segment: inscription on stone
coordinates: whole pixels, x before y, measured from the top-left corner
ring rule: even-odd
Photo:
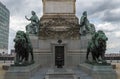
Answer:
[[[74,8],[75,10],[74,6],[74,2],[72,1],[60,1],[62,0],[58,1],[48,1],[46,0],[45,2],[44,13],[48,14],[51,13],[49,14],[56,13],[73,13],[75,12]]]

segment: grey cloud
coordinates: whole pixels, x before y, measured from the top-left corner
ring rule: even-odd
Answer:
[[[119,44],[119,38],[116,38],[115,36],[114,33],[106,34],[108,38],[107,45],[111,46],[110,45],[116,45],[116,44]],[[107,51],[106,51],[107,53],[115,53],[115,52],[119,52],[120,51],[120,48],[119,45],[115,46],[114,48],[107,48]],[[109,45],[109,44],[111,44]]]
[[[19,14],[19,12],[23,6],[22,7],[23,1],[19,0],[10,0],[6,2],[7,5],[6,6],[10,11],[12,16],[14,13],[14,12],[18,12]]]
[[[112,12],[108,10],[109,11],[104,12],[104,16],[100,18],[104,21],[109,22],[119,22],[120,20],[120,15],[115,13],[116,12]]]
[[[40,6],[43,6],[41,5],[41,0],[8,0],[5,3],[7,8],[10,10],[10,14],[11,14],[11,16],[24,17],[25,15],[30,14],[32,10],[33,10],[40,15],[42,11],[42,8]],[[36,1],[39,3],[40,3],[38,6],[36,6]],[[30,5],[31,3],[32,5]],[[3,1],[4,2],[4,0]],[[39,7],[38,6],[39,6]]]
[[[120,21],[120,18],[118,14],[117,15],[113,12],[111,13],[110,11],[117,8],[120,8],[120,1],[118,0],[95,0],[97,1],[93,0],[89,0],[91,1],[87,0],[87,1],[77,0],[77,14],[80,19],[80,15],[81,16],[83,11],[85,10],[88,11],[88,14],[90,18],[98,18],[102,20],[100,21],[113,22]],[[11,15],[12,16],[24,16],[25,14],[29,14],[31,10],[34,10],[40,15],[42,11],[42,7],[39,7],[43,5],[41,3],[42,1],[40,0],[0,0],[5,3],[8,8],[10,9]],[[29,4],[37,5],[36,4],[36,2],[39,3],[40,6],[38,7],[29,6]],[[92,5],[89,5],[90,4]]]
[[[119,5],[119,3],[116,3],[112,1],[108,0],[104,1],[103,0],[100,4],[99,2],[93,3],[93,7],[92,5],[91,9],[87,10],[91,12],[90,13],[91,15],[95,13],[103,12],[107,10],[111,10],[117,8]]]
[[[14,31],[14,30],[10,28],[9,37],[9,47],[8,45],[9,49],[13,49],[14,48],[14,44],[13,40],[15,37],[16,31]]]
[[[117,31],[116,29],[114,30],[106,30],[102,29],[103,31],[107,33],[111,33]]]
[[[103,29],[105,28],[101,29],[107,33],[109,33],[107,32],[111,33],[115,32],[120,31],[119,25],[120,25],[119,23],[117,26],[114,26],[114,24],[111,26],[116,28],[112,29],[108,30],[110,29]],[[111,28],[111,27],[110,26],[110,28]]]
[[[98,1],[100,0],[94,2],[90,1],[87,2],[87,0],[86,3],[83,4],[86,4],[83,8],[82,5],[80,8],[79,4],[77,7],[79,7],[77,12],[78,16],[82,16],[81,15],[84,10],[88,11],[88,16],[90,16],[90,18],[98,18],[102,21],[111,22],[116,22],[120,21],[120,17],[119,14],[115,14],[114,12],[110,12],[115,9],[120,8],[120,4],[119,6],[120,2],[120,1],[112,0],[113,1],[107,0]],[[87,4],[87,3],[91,3],[91,6],[87,6]]]

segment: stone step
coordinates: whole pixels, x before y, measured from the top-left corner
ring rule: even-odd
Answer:
[[[68,69],[64,68],[60,69],[52,68],[54,69],[49,69],[46,74],[45,79],[76,79],[75,76],[75,74],[73,70],[72,69]]]
[[[44,79],[74,79],[74,76],[72,75],[63,75],[59,74],[61,75],[49,75],[49,77],[47,78]]]
[[[76,68],[77,69],[72,69],[75,73],[76,74],[76,78],[79,79],[93,79],[93,78],[81,70]],[[31,79],[45,79],[45,76],[46,72],[51,68],[43,68],[39,70]],[[61,77],[57,78],[57,76],[54,76],[54,78],[52,77],[49,78],[52,79],[73,79],[73,77],[69,76],[65,77]]]

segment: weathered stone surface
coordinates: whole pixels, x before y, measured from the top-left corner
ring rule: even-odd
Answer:
[[[44,3],[43,10],[44,14],[54,14],[57,13],[55,14],[60,13],[75,13],[75,0],[43,0],[43,5]]]
[[[9,69],[9,65],[3,65],[2,68],[4,70],[8,70]]]
[[[87,49],[88,43],[91,39],[92,35],[91,37],[91,34],[86,34],[88,35],[82,36],[80,38],[80,43],[81,41],[80,48],[81,49],[87,50],[85,49]]]
[[[34,65],[26,66],[21,66],[23,67],[15,66],[11,66],[8,71],[7,71],[5,75],[5,79],[30,79],[37,71],[40,67],[40,65],[36,64],[32,64]]]
[[[40,19],[40,24],[39,35],[39,39],[80,39],[79,30],[80,26],[79,28],[79,21],[75,14],[76,12],[75,4],[76,0],[43,0],[43,15]]]
[[[84,53],[68,53],[65,57],[65,61],[64,61],[65,63],[64,67],[77,67],[81,62],[81,64],[85,62],[85,58],[86,54]],[[51,53],[34,53],[36,63],[40,64],[42,67],[55,67],[55,63],[54,59],[55,59],[54,55]],[[46,50],[46,52],[47,52],[47,51]]]
[[[34,53],[34,57],[37,64],[38,63],[42,65],[43,66],[47,66],[52,67],[50,66],[55,66],[55,60],[54,62],[55,58],[55,46],[64,46],[65,50],[64,51],[64,57],[65,67],[72,66],[76,66],[80,63],[83,63],[85,61],[86,49],[85,47],[85,49],[81,49],[81,47],[83,43],[83,40],[81,43],[81,40],[72,40],[68,39],[68,40],[66,39],[62,40],[62,42],[60,45],[57,41],[59,40],[55,39],[57,40],[53,39],[47,39],[43,40],[36,38],[33,36],[29,37],[32,39],[30,40],[35,40],[39,42],[34,43],[33,41],[32,45],[33,44]],[[37,48],[35,47],[38,46]]]
[[[80,39],[79,30],[79,23],[78,19],[75,15],[71,15],[67,14],[69,15],[43,15],[40,20],[40,25],[39,38],[42,39]]]
[[[30,40],[32,44],[33,50],[38,49],[39,49],[39,41],[38,36],[31,34],[29,35],[30,39]]]
[[[77,79],[75,73],[71,70],[73,69],[49,69],[47,73],[46,74],[45,79]]]
[[[81,64],[80,63],[79,68],[84,71],[88,74],[90,75],[95,79],[117,79],[117,75],[115,71],[115,69],[114,71],[111,65],[101,65],[103,66],[95,65],[88,64],[84,63],[86,64]]]

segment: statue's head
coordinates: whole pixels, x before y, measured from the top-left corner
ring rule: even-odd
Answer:
[[[24,36],[24,31],[17,31],[14,41],[15,42],[17,43],[21,41],[22,38],[23,40]]]
[[[91,34],[94,34],[96,32],[95,25],[94,24],[90,24],[90,30]]]
[[[100,46],[101,45],[106,45],[106,42],[108,39],[104,32],[102,30],[98,30],[97,34],[98,32],[97,40]]]
[[[103,33],[103,34],[105,33],[101,30],[98,30],[99,35],[100,34]]]
[[[25,33],[24,31],[17,31],[15,40],[17,37],[17,39],[20,38],[24,38],[26,34]]]
[[[37,14],[33,11],[31,11],[31,14],[33,15]]]
[[[23,36],[25,35],[24,31],[17,31],[16,36],[18,35]]]
[[[85,16],[87,16],[87,11],[84,11],[83,14]]]

